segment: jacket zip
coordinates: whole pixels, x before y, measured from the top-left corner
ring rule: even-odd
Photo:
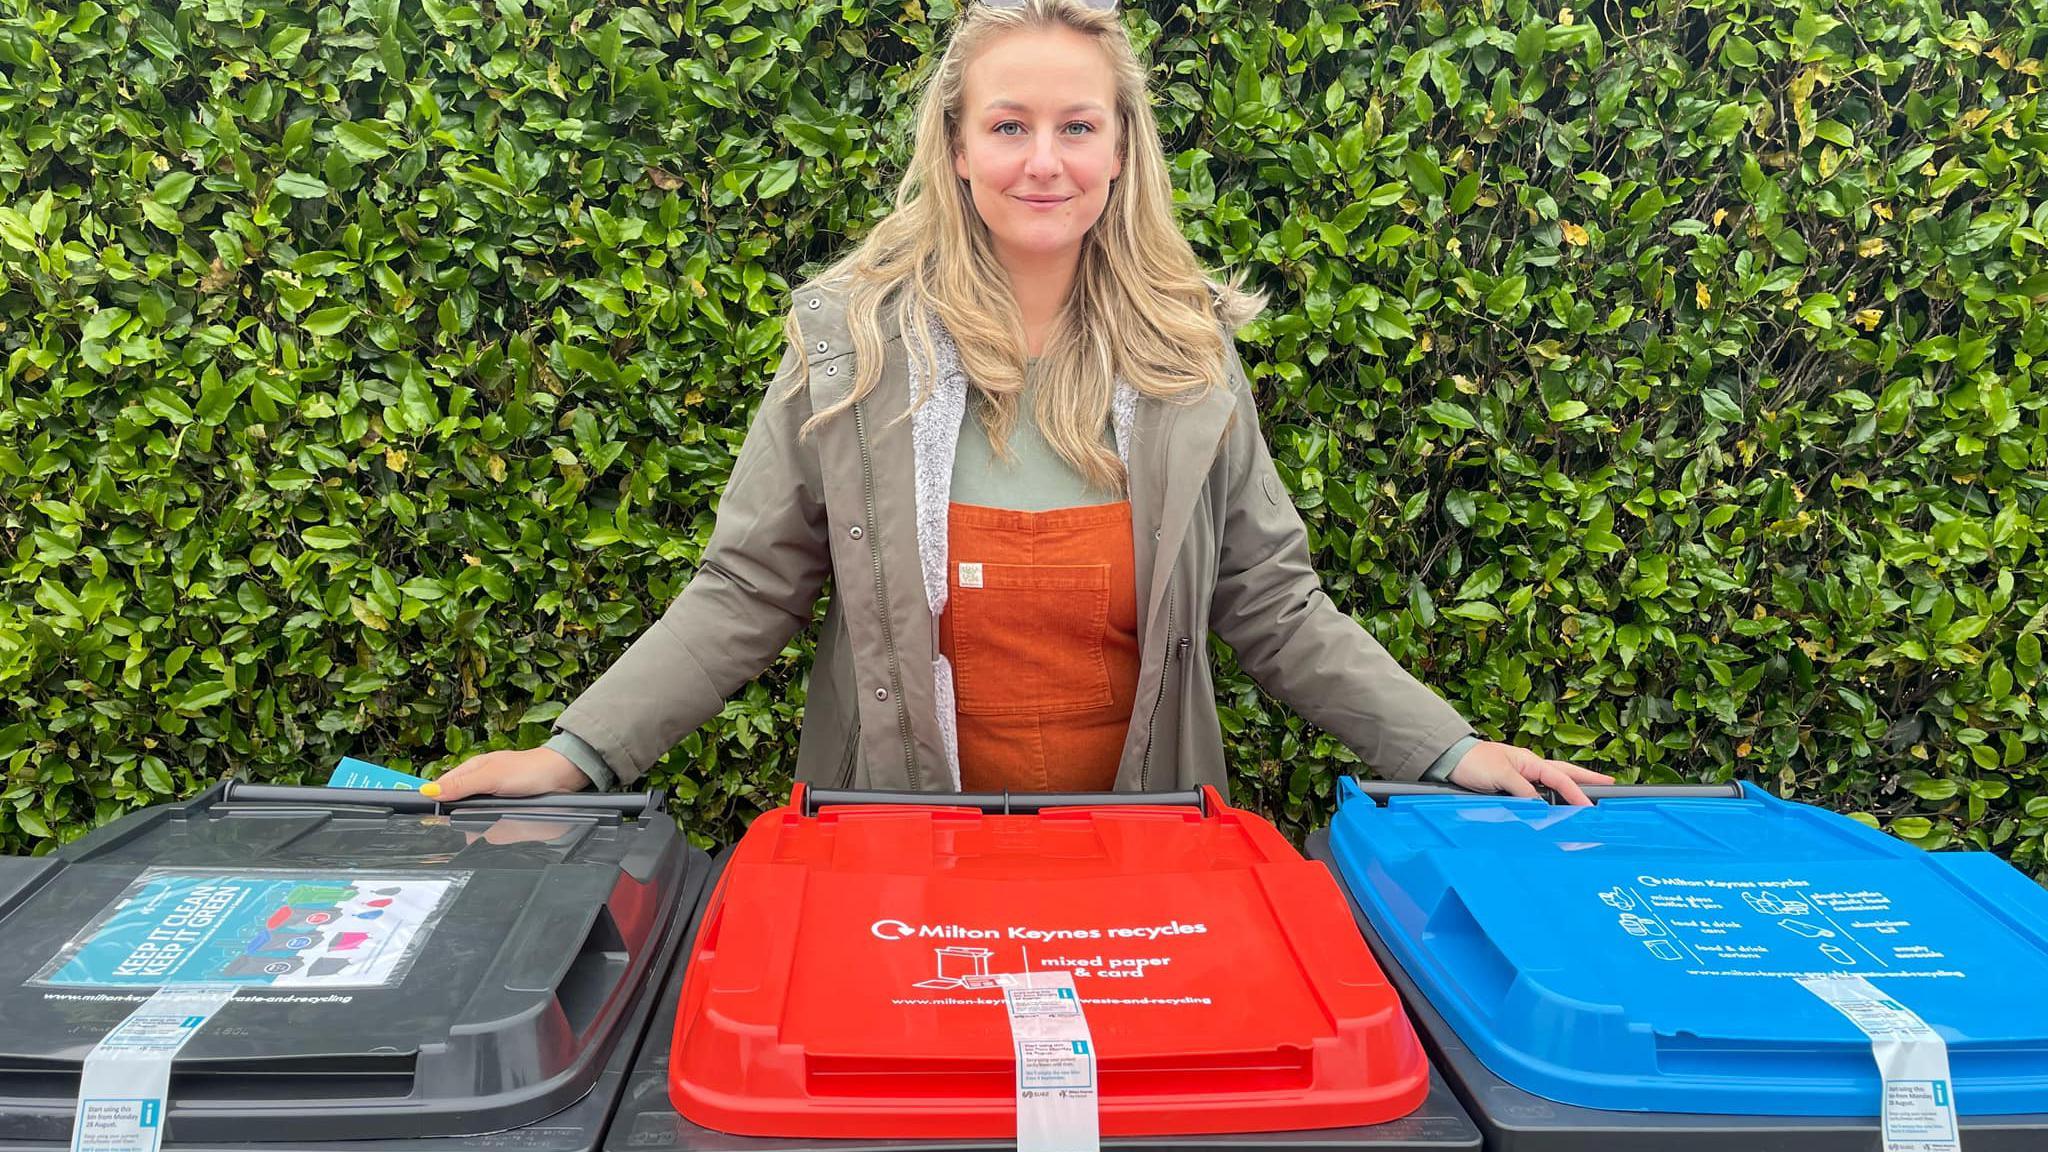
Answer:
[[[906,774],[913,791],[922,790],[915,759],[907,709],[903,699],[901,675],[893,636],[877,522],[870,450],[861,405],[854,404],[853,415],[861,456],[868,541],[873,558],[875,594],[888,663],[889,679],[895,702],[899,729],[902,741]]]
[[[1174,652],[1173,642],[1175,598],[1174,591],[1170,586],[1166,617],[1167,650],[1163,660],[1157,695],[1149,717],[1146,750],[1141,766],[1140,791],[1149,791],[1149,769],[1153,746],[1156,740],[1156,720],[1166,689],[1167,681],[1172,671]]]

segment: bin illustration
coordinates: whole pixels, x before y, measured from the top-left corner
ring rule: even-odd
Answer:
[[[1004,1148],[1017,1140],[1017,1060],[998,982],[1019,972],[1070,972],[1099,1058],[1097,1112],[1105,1147],[1477,1149],[1478,1133],[1434,1076],[1326,868],[1307,861],[1266,822],[1203,793],[976,796],[799,790],[787,807],[762,815],[724,859],[614,1123],[606,1148],[764,1152],[771,1149]]]
[[[69,1146],[83,1062],[101,1039],[160,988],[205,983],[236,985],[235,995],[176,1053],[163,1120],[164,1149],[446,1150],[506,1146],[575,1152],[598,1147],[710,866],[707,856],[684,844],[659,794],[582,795],[437,803],[414,792],[224,784],[190,800],[133,813],[42,858],[0,858],[0,1151],[49,1152]]]
[[[1877,1152],[1885,1087],[1869,1035],[1818,991],[1855,977],[1924,1021],[1946,1049],[1960,1140],[1971,1151],[2048,1148],[2048,945],[2048,892],[1989,852],[1928,853],[1833,812],[1780,800],[1751,785],[1592,788],[1593,807],[1577,808],[1429,786],[1343,782],[1332,828],[1311,838],[1309,854],[1330,861],[1353,899],[1370,942],[1409,1005],[1427,1047],[1488,1138],[1500,1152],[1631,1149]],[[1949,1107],[1947,1083],[1931,1089]]]

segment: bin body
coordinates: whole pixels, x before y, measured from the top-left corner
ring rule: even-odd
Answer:
[[[1726,797],[1627,797],[1623,788],[1588,809],[1465,794],[1371,796],[1347,780],[1331,830],[1311,839],[1311,855],[1327,855],[1355,903],[1373,946],[1408,999],[1428,1046],[1481,1125],[1501,1148],[1729,1147],[1875,1148],[1881,1082],[1869,1038],[1799,981],[1807,976],[1860,976],[1922,1017],[1946,1042],[1964,1138],[1972,1146],[2048,1147],[2048,1000],[2021,991],[2048,983],[2048,893],[1989,853],[1930,854],[1846,818],[1744,786]]]
[[[997,814],[940,804],[840,805],[806,816],[798,803],[761,816],[729,856],[690,945],[667,1062],[670,1103],[695,1127],[741,1137],[894,1140],[1015,1139],[1015,1052],[997,975],[1070,971],[1097,1054],[1100,1128],[1106,1138],[1357,1127],[1397,1120],[1422,1106],[1430,1073],[1399,1003],[1365,947],[1327,870],[1305,860],[1263,819],[1225,806],[1212,792],[1206,806],[1053,807],[1033,815]]]
[[[166,1149],[447,1149],[506,1145],[573,1151],[598,1147],[710,863],[683,842],[657,798],[591,797],[442,806],[414,793],[228,786],[189,801],[136,812],[43,858],[0,861],[0,1152],[67,1148],[82,1065],[96,1043],[161,986],[234,983],[238,992],[175,1056],[165,1110]]]

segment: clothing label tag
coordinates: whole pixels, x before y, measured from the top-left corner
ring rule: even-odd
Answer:
[[[1071,971],[1059,970],[1028,974],[996,974],[991,979],[1004,990],[1006,1009],[1016,1054],[1019,1152],[1100,1152],[1096,1056]]]
[[[962,588],[983,588],[984,576],[983,563],[970,563],[964,562],[959,564],[959,581]]]
[[[161,988],[105,1036],[84,1061],[71,1145],[72,1152],[156,1152],[161,1144],[169,1079],[175,1055],[236,992],[236,986],[223,984],[187,984]]]
[[[1961,1152],[1954,1096],[1945,1042],[1919,1016],[1860,977],[1807,977],[1799,982],[1844,1015],[1871,1040],[1872,1050],[1882,1078],[1881,1122],[1884,1152]]]

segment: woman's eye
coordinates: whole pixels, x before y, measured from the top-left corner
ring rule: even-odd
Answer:
[[[1015,121],[1006,121],[995,126],[994,132],[1004,135],[1017,135],[1023,131],[1023,126]],[[1015,128],[1015,132],[1009,131]]]
[[[1076,135],[1090,133],[1096,129],[1091,123],[1078,121],[1070,123],[1066,126],[1070,133]],[[1072,131],[1079,128],[1078,132]]]

